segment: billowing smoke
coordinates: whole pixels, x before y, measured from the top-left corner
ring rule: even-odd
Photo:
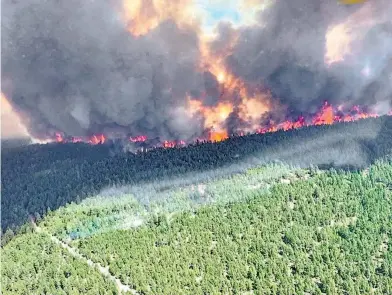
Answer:
[[[165,138],[179,137],[190,138],[200,133],[202,124],[185,113],[185,97],[187,92],[202,87],[201,75],[196,71],[199,62],[198,37],[194,31],[180,28],[172,21],[164,22],[144,36],[136,38],[129,33],[110,1],[46,1],[37,0],[33,1],[3,1],[2,32],[2,90],[15,108],[28,116],[30,132],[34,135],[41,136],[58,130],[71,135],[87,135],[95,132],[122,131],[136,134],[159,135]]]
[[[240,29],[240,36],[232,54],[226,58],[226,63],[236,76],[240,77],[249,83],[261,83],[270,89],[275,99],[289,106],[290,111],[299,113],[315,111],[325,99],[336,104],[346,103],[370,106],[379,102],[390,103],[392,99],[392,2],[388,0],[370,0],[364,5],[340,5],[338,1],[329,1],[293,0],[291,1],[276,1],[258,14],[258,24]],[[220,39],[227,38],[221,34]]]
[[[237,125],[251,126],[267,117],[275,116],[286,117],[303,113],[314,113],[325,100],[338,104],[357,104],[376,107],[380,111],[390,107],[392,95],[392,2],[388,0],[370,0],[365,5],[340,6],[335,0],[284,0],[269,1],[258,14],[256,23],[236,28],[223,23],[218,27],[216,39],[207,45],[197,24],[184,25],[186,18],[177,19],[176,9],[190,1],[171,1],[182,5],[167,5],[168,12],[163,20],[157,18],[158,13],[153,0],[141,6],[140,22],[137,17],[125,23],[118,9],[124,6],[120,0],[77,1],[73,0],[49,1],[35,0],[26,1],[6,0],[2,2],[2,91],[15,109],[20,113],[31,134],[37,137],[51,137],[57,130],[73,136],[83,136],[100,133],[137,135],[144,134],[152,138],[189,140],[202,135],[208,123],[217,124],[209,116],[221,117],[229,130],[235,130]],[[202,103],[203,112],[190,112],[189,99]],[[227,86],[226,74],[232,75],[236,80]],[[270,90],[271,96],[257,93]],[[207,55],[211,60],[202,67]],[[218,73],[223,66],[226,75]],[[244,94],[252,96],[253,100],[245,98]],[[213,112],[205,109],[217,106]],[[232,105],[219,105],[223,101]],[[246,88],[234,90],[227,87]],[[164,3],[159,9],[165,9]]]

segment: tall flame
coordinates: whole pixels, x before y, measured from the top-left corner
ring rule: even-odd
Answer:
[[[200,48],[202,55],[202,62],[200,65],[200,70],[208,71],[213,74],[220,85],[221,92],[219,102],[216,106],[210,107],[203,105],[200,100],[194,101],[190,100],[189,104],[191,113],[198,111],[202,113],[205,119],[205,128],[209,129],[212,128],[215,130],[210,132],[210,139],[214,141],[221,140],[228,137],[227,131],[224,128],[225,122],[233,111],[236,106],[239,110],[238,114],[241,119],[255,126],[256,126],[263,114],[270,110],[270,103],[271,97],[269,93],[260,91],[258,88],[246,85],[244,81],[233,75],[225,65],[225,59],[232,51],[238,40],[238,32],[233,31],[230,40],[224,48],[221,48],[219,52],[210,52],[212,38],[206,35],[201,37],[201,43]],[[231,101],[233,97],[237,97],[236,105]]]
[[[235,107],[231,99],[234,95],[239,97],[239,105],[237,105],[240,118],[256,126],[262,115],[270,109],[269,95],[256,89],[248,89],[243,81],[232,74],[226,67],[224,63],[226,57],[230,54],[238,39],[238,32],[233,30],[230,42],[218,52],[212,53],[210,50],[210,45],[214,38],[201,30],[199,35],[201,58],[200,71],[208,71],[214,75],[219,83],[221,88],[220,101],[216,106],[208,106],[204,105],[198,100],[189,99],[191,95],[188,95],[188,104],[189,114],[192,115],[199,113],[203,115],[206,129],[214,129],[210,133],[210,139],[215,140],[227,138],[228,135],[226,130],[224,124]],[[127,25],[129,32],[135,36],[140,36],[146,34],[151,30],[155,28],[163,21],[169,19],[174,20],[180,27],[183,25],[190,25],[194,26],[198,23],[194,20],[202,15],[192,0],[177,0],[173,1],[153,0],[144,1],[140,0],[123,0],[123,18]],[[256,4],[254,0],[249,0],[237,5],[244,18],[250,20],[251,18],[252,4]]]
[[[229,40],[224,47],[219,46],[219,51],[213,51],[214,37],[199,29],[199,21],[200,13],[195,2],[191,0],[175,0],[171,1],[159,0],[122,0],[120,11],[123,20],[130,34],[137,37],[147,34],[165,20],[173,20],[179,27],[190,26],[199,32],[200,63],[198,69],[200,73],[207,71],[215,77],[220,89],[219,102],[213,105],[205,105],[203,97],[192,97],[191,93],[186,94],[188,116],[202,116],[204,120],[204,129],[209,131],[206,139],[213,141],[220,141],[228,138],[227,121],[233,113],[250,126],[248,131],[256,131],[262,133],[293,129],[309,125],[328,125],[338,122],[346,122],[378,115],[365,112],[357,106],[345,113],[342,107],[335,108],[326,102],[318,114],[310,118],[301,115],[297,120],[289,120],[281,122],[270,121],[264,126],[260,126],[261,118],[271,110],[272,105],[277,107],[277,102],[273,102],[271,94],[258,86],[247,83],[237,76],[227,67],[225,62],[237,44],[240,31],[234,29],[230,31],[228,36]],[[373,15],[372,7],[368,2],[343,22],[331,26],[326,35],[325,56],[324,54],[325,63],[329,65],[342,61],[350,54],[353,40],[357,38],[358,32],[366,29],[377,22]],[[87,142],[91,144],[97,144],[104,143],[107,139],[105,134],[98,134],[87,137],[74,137],[70,139],[61,133],[56,133],[53,138],[58,142]],[[259,9],[268,6],[263,1],[255,0],[246,0],[237,8],[242,15],[255,15],[249,12],[257,4]],[[132,135],[128,140],[135,143],[145,142],[149,139],[144,135]],[[181,141],[162,141],[162,147],[172,147],[185,144]],[[364,69],[363,74],[368,75],[369,69]],[[252,17],[244,17],[250,21]],[[2,96],[2,101],[6,99]]]

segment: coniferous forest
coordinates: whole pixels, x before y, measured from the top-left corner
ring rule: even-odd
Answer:
[[[2,147],[2,197],[1,201],[2,213],[1,219],[3,231],[9,228],[15,230],[27,221],[29,215],[43,215],[48,209],[54,210],[70,202],[77,202],[98,192],[103,188],[114,185],[135,184],[143,182],[170,178],[190,173],[221,169],[227,165],[248,166],[278,161],[303,167],[314,165],[321,167],[352,168],[365,167],[375,160],[391,153],[392,149],[392,117],[387,116],[334,125],[310,126],[305,128],[260,135],[256,134],[233,138],[217,143],[210,142],[191,145],[185,148],[156,149],[143,153],[124,152],[113,144],[108,144],[92,146],[82,143],[31,145],[14,148]],[[233,173],[240,168],[234,168]]]
[[[197,143],[184,148],[157,149],[141,153],[126,153],[113,144],[91,146],[84,144],[55,144],[2,147],[2,294],[295,294],[392,294],[392,161],[392,117],[382,117],[328,126],[315,126],[284,132],[236,137],[217,143]]]

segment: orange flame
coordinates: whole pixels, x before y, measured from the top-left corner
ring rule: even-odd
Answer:
[[[211,45],[213,40],[211,36],[200,34],[199,39],[200,43],[201,61],[198,68],[199,72],[208,71],[214,75],[220,86],[221,91],[218,104],[214,106],[205,106],[202,99],[194,100],[188,93],[187,98],[189,116],[201,115],[204,119],[204,129],[209,130],[208,141],[220,141],[229,137],[226,128],[226,121],[234,110],[238,111],[239,117],[251,126],[251,130],[263,133],[294,129],[309,125],[328,125],[338,122],[346,122],[378,115],[365,113],[358,107],[354,107],[349,113],[344,114],[341,107],[335,109],[326,102],[320,111],[311,119],[302,116],[294,121],[289,120],[282,122],[271,122],[266,126],[260,128],[259,123],[263,115],[271,110],[272,98],[270,94],[258,88],[254,85],[248,85],[242,80],[234,75],[227,67],[225,63],[226,58],[231,54],[238,41],[239,31],[234,29],[226,33],[230,42],[225,42],[226,46],[214,52]],[[169,19],[174,20],[178,26],[191,26],[195,27],[199,24],[196,20],[195,7],[192,0],[175,0],[171,1],[157,0],[122,0],[121,14],[130,33],[135,36],[144,35],[155,28],[162,22]],[[330,64],[341,61],[350,53],[352,40],[361,29],[375,22],[372,18],[371,8],[368,4],[350,16],[344,23],[336,24],[326,33],[325,63]],[[106,139],[104,134],[94,135],[89,138],[76,137],[71,139],[72,142],[87,142],[91,144],[105,143]],[[147,136],[140,135],[128,138],[132,142],[147,142]],[[185,142],[165,141],[161,145],[166,148],[172,147]],[[245,0],[244,10],[261,1]],[[67,141],[62,134],[58,133],[54,136],[57,142],[63,142]],[[238,98],[234,104],[233,96]],[[355,28],[357,23],[361,25]]]
[[[293,121],[289,120],[277,123],[271,121],[268,126],[256,128],[254,132],[261,134],[275,132],[281,130],[285,131],[313,125],[330,125],[339,122],[350,122],[367,118],[374,118],[379,116],[378,114],[365,112],[358,106],[354,106],[347,112],[343,112],[343,106],[339,106],[335,108],[327,102],[325,102],[322,108],[316,115],[311,118],[306,119],[304,116],[300,116],[297,120]],[[220,109],[223,110],[229,105],[221,104],[214,108],[207,108],[203,107],[200,101],[190,101],[190,103],[196,107],[191,111],[196,112],[201,112],[206,114],[211,113],[215,114],[206,117],[212,118],[218,114]],[[208,134],[208,137],[199,139],[200,140],[208,140],[214,142],[218,142],[226,139],[229,137],[226,129],[222,127],[217,129],[213,127]],[[104,143],[106,140],[105,136],[101,134],[102,135],[94,135],[86,139],[73,137],[71,142],[86,142],[92,144],[97,144]],[[182,146],[186,145],[186,142],[182,140],[176,141],[171,141],[165,140],[159,146],[166,148],[172,148],[178,146]],[[129,137],[129,141],[134,142],[142,142],[147,141],[147,136],[143,135],[133,137]],[[56,133],[54,140],[61,143],[67,141],[61,133]],[[392,116],[392,109],[387,115]],[[245,132],[240,132],[239,135],[243,136]],[[230,113],[226,111],[224,114]]]
[[[195,26],[196,18],[194,17],[196,9],[192,4],[192,0],[174,0],[170,1],[158,0],[123,0],[121,13],[124,21],[126,23],[128,30],[132,35],[137,36],[145,35],[150,31],[158,26],[162,22],[170,19],[175,21],[177,25],[182,26],[189,26],[187,25]]]
[[[209,140],[216,141],[222,140],[228,137],[227,130],[225,130],[224,123],[233,111],[235,107],[239,110],[238,114],[241,119],[250,123],[256,126],[263,114],[270,110],[271,101],[271,97],[269,93],[263,92],[255,87],[251,88],[246,86],[245,82],[239,78],[234,76],[226,67],[225,62],[226,57],[231,53],[238,40],[238,31],[232,30],[229,36],[230,40],[225,47],[220,48],[218,52],[211,52],[211,36],[201,36],[200,50],[202,57],[202,61],[200,65],[200,71],[208,71],[213,74],[220,85],[220,102],[215,106],[210,107],[202,104],[202,99],[198,100],[191,100],[188,95],[190,114],[192,115],[198,112],[202,114],[205,119],[205,123],[204,127],[207,129],[214,128],[210,133]],[[236,106],[232,101],[233,97],[239,97]]]
[[[197,100],[193,100],[189,99],[189,112],[193,115],[199,113],[205,118],[204,124],[204,128],[208,129],[213,127],[217,129],[224,129],[224,123],[229,116],[233,112],[233,107],[231,103],[227,102],[220,102],[217,106],[209,107],[204,106],[201,101]]]
[[[176,142],[174,141],[164,141],[162,145],[164,148],[172,148],[176,146]]]
[[[104,135],[102,134],[98,135],[94,135],[90,137],[89,143],[92,144],[101,144],[99,143],[103,144],[104,143],[106,139]]]
[[[225,131],[210,131],[208,140],[213,142],[217,142],[222,141],[228,138],[228,134],[227,131],[223,130]]]
[[[204,125],[205,129],[215,128],[210,134],[210,139],[215,141],[227,138],[228,134],[224,126],[225,121],[233,111],[235,105],[231,101],[232,97],[239,96],[239,106],[237,103],[240,118],[251,123],[256,126],[262,115],[270,109],[270,95],[259,91],[255,91],[250,92],[243,81],[232,74],[225,66],[225,59],[232,51],[237,42],[240,33],[235,29],[231,30],[230,40],[224,48],[220,48],[218,52],[211,52],[210,48],[214,37],[204,34],[199,29],[199,44],[201,55],[200,71],[209,71],[215,76],[221,87],[220,102],[218,105],[211,107],[203,105],[200,101],[188,99],[188,105],[189,115],[202,114],[204,118]],[[201,16],[195,8],[193,1],[189,0],[176,0],[172,1],[154,0],[142,1],[144,0],[123,0],[122,15],[130,33],[135,36],[143,35],[155,28],[163,21],[169,19],[174,20],[178,26],[191,25],[195,30],[195,26],[201,24],[196,21],[197,17]],[[255,2],[251,0],[240,6],[243,13],[250,10],[250,5]]]
[[[333,124],[335,119],[334,115],[334,111],[331,105],[330,106],[326,101],[321,111],[317,114],[313,120],[313,125],[329,125]]]

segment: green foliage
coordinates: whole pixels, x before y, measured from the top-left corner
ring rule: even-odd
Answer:
[[[131,230],[118,230],[75,241],[71,243],[94,260],[109,266],[111,271],[143,294],[213,294],[224,293],[237,294],[248,292],[259,294],[369,294],[389,294],[392,289],[392,247],[388,246],[392,238],[392,195],[388,186],[391,182],[392,163],[380,162],[373,166],[366,172],[330,172],[316,175],[308,180],[301,179],[291,183],[274,185],[268,193],[250,194],[247,201],[201,207],[194,212],[184,211],[168,218],[167,214],[157,216],[149,221],[147,225]]]
[[[109,268],[110,273],[141,294],[374,294],[390,294],[392,290],[392,194],[392,162],[380,161],[363,171],[347,172],[333,170],[324,172],[314,169],[308,171],[280,165],[260,167],[249,172],[202,184],[204,189],[195,197],[195,185],[163,191],[149,207],[143,206],[132,195],[126,194],[117,198],[100,196],[84,200],[79,204],[71,204],[52,212],[39,223],[40,227],[64,240],[93,261]],[[106,280],[97,270],[70,256],[65,250],[45,236],[35,233],[27,226],[24,234],[19,234],[4,246],[2,254],[2,293],[7,294],[116,294],[117,290],[113,283]],[[136,226],[124,226],[131,220],[135,221],[136,216],[144,221]],[[75,230],[86,235],[71,237]],[[197,198],[210,198],[200,203]]]
[[[162,192],[155,190],[149,191],[143,190],[143,207],[132,194],[118,192],[118,197],[99,196],[86,199],[79,204],[71,203],[50,214],[50,218],[45,218],[41,224],[54,235],[66,240],[73,240],[116,229],[129,229],[138,227],[158,216],[165,215],[170,220],[172,214],[187,211],[193,212],[202,206],[213,203],[222,205],[243,200],[250,197],[253,193],[267,192],[273,184],[280,183],[283,179],[289,181],[295,181],[298,177],[305,178],[310,175],[305,170],[292,168],[282,165],[273,164],[257,168],[251,173],[237,174],[230,177],[207,182],[169,189]]]
[[[2,263],[1,292],[5,295],[28,294],[51,294],[55,295],[78,294],[89,294],[93,295],[104,294],[118,294],[115,284],[103,278],[99,272],[89,267],[71,256],[68,252],[52,242],[48,237],[42,234],[32,233],[28,233],[19,236],[14,239],[2,249]]]
[[[233,138],[217,144],[208,143],[181,149],[157,149],[147,153],[110,155],[110,146],[66,145],[51,145],[8,148],[3,152],[2,207],[2,294],[117,294],[117,287],[93,267],[89,266],[44,235],[36,233],[31,224],[25,222],[30,215],[46,232],[66,242],[94,261],[108,267],[113,275],[142,294],[392,294],[392,161],[379,161],[363,171],[320,170],[314,166],[309,169],[297,168],[322,163],[331,164],[336,168],[358,161],[356,168],[390,154],[392,147],[392,118],[380,118],[333,126],[311,127],[293,131]],[[185,178],[188,172],[206,174],[220,169],[226,171],[217,177],[212,173],[201,182],[196,179],[186,185],[160,180],[174,176]],[[129,191],[113,190],[118,196],[96,195],[103,187],[130,184]],[[287,164],[278,164],[277,158]],[[146,180],[159,182],[148,184]],[[275,164],[255,165],[270,162]]]

